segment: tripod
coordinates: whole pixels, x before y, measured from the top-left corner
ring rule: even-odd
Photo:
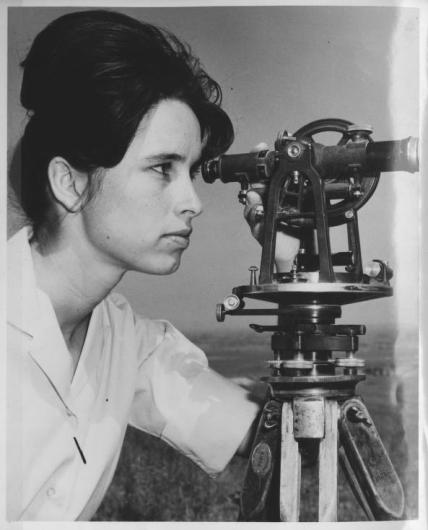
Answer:
[[[302,453],[310,456],[318,465],[318,521],[337,521],[337,482],[339,461],[355,496],[369,520],[398,519],[402,517],[404,509],[403,489],[368,411],[359,397],[355,395],[355,385],[366,377],[358,372],[365,362],[355,357],[359,335],[365,332],[364,326],[338,325],[331,323],[335,315],[340,315],[340,306],[292,306],[280,314],[279,324],[271,340],[276,358],[271,362],[272,376],[264,378],[269,388],[269,394],[261,416],[251,452],[241,499],[241,521],[299,521]],[[347,351],[346,357],[333,359],[330,352],[341,348]],[[292,321],[286,314],[290,312],[294,315]],[[263,326],[257,326],[257,331],[264,331]]]

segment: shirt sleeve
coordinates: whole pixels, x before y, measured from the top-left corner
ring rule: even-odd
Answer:
[[[235,453],[255,418],[259,408],[247,391],[210,369],[205,354],[169,323],[162,321],[157,321],[159,332],[162,336],[157,345],[140,363],[136,391],[131,411],[130,424],[142,430],[158,436],[166,442],[191,459],[209,474],[213,476],[222,471]]]

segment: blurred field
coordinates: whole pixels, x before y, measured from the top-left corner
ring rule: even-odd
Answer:
[[[216,481],[212,480],[194,464],[159,440],[129,427],[119,463],[114,479],[93,521],[236,521],[238,514],[239,493],[242,486],[246,461],[236,456]],[[405,489],[406,499],[406,519],[417,518],[418,455],[417,450],[418,431],[417,418],[417,350],[415,338],[411,337],[399,351],[395,352],[391,333],[379,332],[371,336],[370,342],[360,341],[360,356],[367,360],[367,380],[358,386],[359,393],[364,399]],[[207,352],[212,367],[221,373],[260,393],[264,393],[264,388],[258,381],[259,377],[268,373],[264,363],[271,357],[268,337],[250,332],[244,335],[200,336],[190,337]],[[339,521],[365,520],[364,514],[355,501],[349,487],[340,473],[339,478]],[[310,492],[314,490],[314,478],[310,468],[306,468],[302,478],[302,492],[305,499],[311,498]],[[306,503],[301,519],[307,521],[316,520],[316,499]]]

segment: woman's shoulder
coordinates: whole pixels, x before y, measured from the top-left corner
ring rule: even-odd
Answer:
[[[153,326],[162,328],[163,324],[162,321],[151,319],[135,312],[130,303],[125,296],[118,292],[113,291],[103,300],[102,304],[107,312],[109,319],[114,322],[127,321],[136,326]]]
[[[138,340],[142,340],[146,343],[159,342],[164,338],[167,329],[170,325],[168,322],[149,318],[135,312],[131,305],[125,296],[117,292],[111,292],[101,303],[104,322],[114,331],[129,337],[133,336]]]
[[[190,341],[173,325],[167,320],[152,319],[142,316],[134,311],[125,296],[116,292],[112,292],[103,300],[103,314],[114,335],[123,337],[127,337],[127,343],[133,336],[136,341],[135,347],[140,348],[142,345],[147,355],[160,346],[159,355],[168,357],[174,354],[181,353],[188,355],[192,353],[198,357],[205,357],[199,348]]]

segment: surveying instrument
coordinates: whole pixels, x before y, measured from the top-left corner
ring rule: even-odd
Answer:
[[[217,307],[217,320],[223,321],[226,315],[276,315],[276,325],[250,325],[257,332],[270,332],[273,360],[269,361],[271,374],[261,379],[267,383],[268,392],[251,451],[240,503],[240,521],[299,521],[302,456],[310,454],[317,465],[319,521],[337,521],[337,482],[339,462],[354,494],[369,520],[400,519],[404,513],[404,495],[402,486],[366,407],[355,391],[357,384],[364,379],[364,360],[357,358],[358,338],[367,331],[364,325],[341,325],[334,322],[341,317],[341,305],[392,296],[390,281],[393,273],[387,262],[376,258],[363,268],[358,226],[357,211],[370,199],[376,188],[381,172],[396,171],[418,172],[418,139],[411,137],[396,141],[373,141],[371,127],[356,125],[343,119],[325,119],[309,123],[291,135],[286,131],[278,136],[273,150],[221,156],[204,164],[202,174],[205,181],[239,182],[241,186],[240,199],[245,205],[246,192],[256,190],[262,198],[262,204],[256,206],[255,218],[264,224],[260,270],[251,266],[249,284],[236,287]],[[300,240],[300,248],[289,272],[275,272],[275,245],[278,230],[293,235]],[[348,247],[345,251],[331,253],[329,228],[346,225]],[[245,309],[245,298],[274,303],[276,308]],[[339,135],[339,142],[327,146],[317,142],[317,137],[324,133]]]

